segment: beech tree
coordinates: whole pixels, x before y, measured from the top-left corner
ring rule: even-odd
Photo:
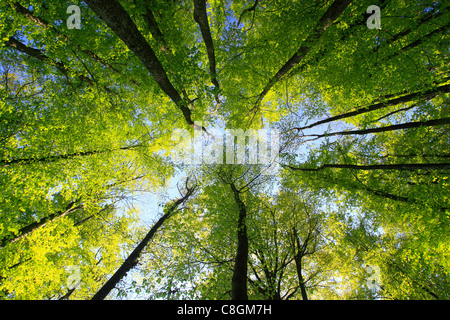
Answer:
[[[1,299],[112,299],[137,297],[168,299],[447,299],[449,294],[449,135],[449,37],[450,7],[445,1],[257,0],[172,0],[87,0],[83,1],[7,0],[0,4],[0,293]],[[226,130],[270,130],[279,132],[280,149],[275,158],[280,170],[267,172],[268,162],[251,163],[250,154],[238,164],[227,162],[227,154],[240,148],[217,136]],[[145,225],[136,207],[143,192],[157,196],[183,175],[190,176],[178,199],[161,202],[162,212],[153,212],[154,225]],[[172,151],[181,148],[173,133],[178,129],[202,139],[203,156],[195,152],[196,164],[180,163],[172,158]],[[249,139],[243,150],[262,150],[265,142]],[[215,145],[216,164],[206,160],[205,149]],[[374,4],[381,13],[376,17],[367,9]],[[66,11],[70,5],[77,6],[80,14]]]

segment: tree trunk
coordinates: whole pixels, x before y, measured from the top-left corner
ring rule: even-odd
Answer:
[[[46,224],[55,220],[61,218],[74,211],[82,208],[84,206],[81,204],[74,207],[73,208],[74,202],[71,202],[64,211],[59,211],[32,223],[20,229],[17,234],[11,234],[4,237],[0,240],[0,248],[2,248],[9,244],[13,243],[25,237],[29,234],[38,229],[45,226]]]
[[[101,300],[105,299],[108,294],[114,289],[117,284],[127,273],[131,269],[136,266],[139,260],[141,254],[144,249],[152,239],[157,231],[163,224],[163,223],[173,215],[180,204],[184,203],[195,191],[195,187],[189,188],[187,187],[187,183],[186,181],[187,192],[182,198],[178,199],[175,203],[171,205],[167,211],[155,224],[150,230],[144,238],[131,253],[119,268],[113,275],[99,290],[92,298],[92,300]]]
[[[149,44],[140,32],[128,14],[117,0],[86,0],[86,2],[93,11],[97,13],[100,17],[140,60],[144,66],[150,73],[158,85],[170,98],[182,112],[185,119],[189,125],[194,127],[194,123],[191,117],[191,110],[187,107],[187,103],[183,100],[168,78],[166,72]]]
[[[415,163],[411,164],[405,163],[407,164],[396,164],[374,165],[361,165],[339,164],[326,164],[316,168],[301,168],[297,167],[287,166],[293,170],[308,171],[319,171],[328,168],[343,168],[359,170],[401,170],[405,171],[420,170],[450,170],[450,163],[421,163],[419,164]]]
[[[446,84],[429,90],[423,93],[421,92],[416,92],[383,102],[378,103],[368,106],[359,108],[353,111],[330,117],[326,119],[315,122],[307,126],[296,128],[299,130],[309,129],[316,126],[327,123],[355,116],[369,112],[396,105],[404,103],[409,102],[415,99],[429,99],[434,97],[440,94],[450,92],[450,84]]]
[[[303,300],[308,300],[305,283],[303,278],[302,271],[302,257],[298,255],[297,254],[294,260],[295,261],[297,274],[302,297]]]
[[[441,126],[445,125],[450,124],[450,116],[445,118],[436,119],[425,121],[409,122],[401,124],[382,127],[365,129],[361,130],[356,130],[344,131],[328,133],[317,135],[306,135],[303,137],[314,136],[318,139],[319,138],[340,135],[363,135],[367,134],[385,132],[399,130],[414,128],[424,127],[431,126]],[[292,130],[297,129],[296,127]]]
[[[246,207],[240,198],[239,193],[234,184],[230,183],[231,188],[233,192],[235,201],[238,207],[239,213],[237,228],[237,249],[234,268],[232,279],[232,285],[231,300],[248,300],[247,287],[247,273],[248,251],[248,240],[246,226]]]
[[[206,9],[206,0],[194,0],[194,19],[198,24],[200,28],[203,39],[206,47],[209,65],[211,80],[217,90],[219,90],[219,85],[216,74],[216,66],[215,53],[214,46],[208,21]],[[217,92],[215,96],[217,102],[219,102]]]
[[[308,236],[305,240],[305,243],[301,244],[295,227],[293,227],[292,234],[293,238],[294,254],[294,259],[296,266],[297,275],[303,301],[304,300],[308,300],[305,283],[302,273],[302,259],[305,254],[307,246],[311,236],[311,230],[308,234]]]
[[[318,41],[327,28],[341,15],[352,1],[350,0],[335,0],[328,8],[316,25],[312,33],[307,38],[297,51],[278,71],[269,81],[259,95],[255,104],[257,107],[272,87],[285,75],[301,62],[310,50],[314,42]]]

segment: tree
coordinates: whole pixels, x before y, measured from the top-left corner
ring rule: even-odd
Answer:
[[[125,276],[128,271],[138,264],[141,253],[144,249],[149,243],[152,239],[162,224],[174,214],[180,205],[187,201],[190,196],[195,192],[195,186],[188,186],[188,178],[186,181],[186,194],[177,200],[167,208],[165,213],[155,224],[149,231],[147,234],[138,245],[125,260],[121,266],[107,282],[100,289],[92,298],[94,300],[101,300],[105,298],[122,278]]]
[[[304,1],[132,0],[86,0],[77,4],[80,10],[80,29],[67,27],[67,2],[8,0],[0,5],[0,293],[4,299],[88,299],[124,297],[129,290],[150,298],[233,299],[444,299],[448,297],[449,165],[449,35],[450,7],[445,1]],[[271,128],[280,131],[279,172],[269,175],[264,170],[268,163],[251,164],[247,155],[243,164],[228,164],[226,154],[238,148],[227,149],[220,163],[176,164],[170,154],[179,146],[172,135],[177,129],[203,136],[202,148],[224,140],[214,135],[229,129],[265,130]],[[143,228],[133,201],[141,191],[155,194],[168,188],[170,179],[184,174],[195,178],[197,187],[187,185],[180,199],[161,203],[165,211],[152,228]],[[377,5],[381,13],[381,28],[368,28],[368,6]],[[243,150],[259,150],[260,156],[264,143],[249,139]],[[68,285],[73,269],[82,277],[77,286]],[[367,281],[375,276],[370,271],[377,270],[377,285]]]

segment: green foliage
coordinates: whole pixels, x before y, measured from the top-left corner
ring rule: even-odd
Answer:
[[[164,223],[112,298],[142,297],[156,299],[230,299],[239,235],[246,231],[248,246],[247,269],[247,291],[249,299],[448,299],[450,294],[449,233],[450,229],[449,164],[449,35],[450,7],[445,1],[383,1],[381,5],[381,29],[368,29],[366,10],[372,1],[353,2],[335,19],[321,21],[338,2],[277,0],[273,1],[208,1],[206,8],[216,62],[217,85],[213,84],[208,46],[193,15],[194,1],[118,1],[154,52],[165,73],[149,74],[138,51],[134,51],[87,5],[90,1],[74,3],[81,8],[81,29],[66,28],[67,10],[72,1],[4,1],[0,6],[0,266],[0,299],[89,299],[121,265],[124,257],[140,242],[146,231],[132,202],[140,190],[155,193],[168,188],[168,180],[182,170],[195,180],[199,191]],[[175,129],[192,129],[185,116],[187,110],[206,127],[220,125],[230,129],[278,128],[281,132],[280,173],[272,176],[260,175],[262,165],[207,165],[177,166],[169,156],[177,142],[170,140]],[[439,119],[443,123],[372,133],[325,135],[346,130],[364,130]],[[177,106],[157,80],[166,76],[182,100]],[[75,289],[68,286],[72,269],[80,273],[80,283]],[[371,287],[369,266],[377,266],[378,283]],[[164,214],[175,201],[166,201],[158,214]],[[429,165],[424,170],[411,167],[416,164]],[[247,217],[238,224],[244,206]],[[404,167],[397,169],[381,167],[400,164]]]

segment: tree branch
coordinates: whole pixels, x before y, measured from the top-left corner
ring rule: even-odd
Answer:
[[[16,12],[23,15],[33,22],[40,26],[44,28],[49,29],[65,42],[70,43],[69,39],[66,35],[62,34],[53,26],[44,19],[38,16],[32,11],[24,7],[20,3],[16,2],[12,5]],[[106,67],[117,73],[121,73],[119,71],[106,61],[101,58],[93,52],[89,50],[83,48],[79,45],[75,45],[76,49],[77,49],[84,53],[96,61],[102,64]]]

